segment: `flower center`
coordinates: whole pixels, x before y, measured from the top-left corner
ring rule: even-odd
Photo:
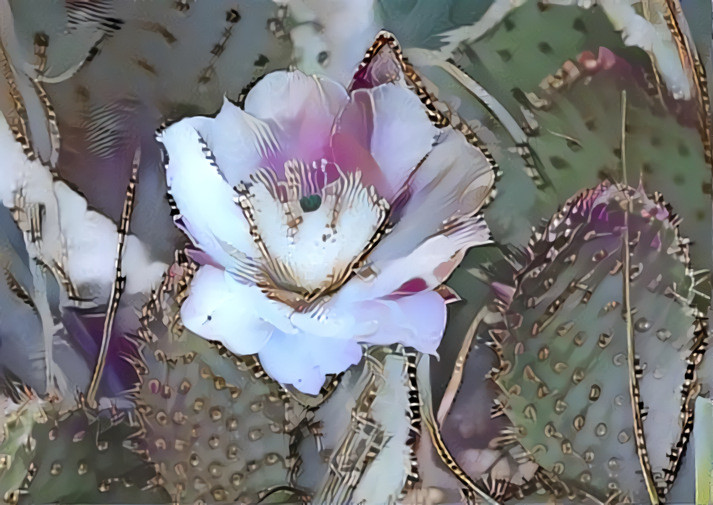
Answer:
[[[285,178],[281,181],[271,169],[263,169],[253,175],[250,183],[242,183],[236,187],[239,197],[238,201],[251,226],[251,233],[262,254],[263,266],[270,280],[265,290],[286,290],[298,295],[308,302],[325,293],[333,291],[344,283],[386,231],[389,208],[388,203],[378,195],[373,187],[363,185],[360,171],[344,173],[337,167],[338,178],[326,184],[326,162],[310,167],[301,162],[291,161],[285,164]],[[285,294],[273,293],[277,297],[283,300]]]
[[[300,203],[301,209],[305,212],[311,212],[317,210],[320,206],[322,202],[322,198],[318,193],[313,195],[307,196],[300,198]]]

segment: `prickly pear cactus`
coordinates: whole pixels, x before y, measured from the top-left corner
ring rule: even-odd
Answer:
[[[31,436],[35,423],[43,421],[44,415],[42,408],[42,401],[35,397],[28,397],[18,404],[3,396],[0,400],[0,421],[2,421],[2,433],[0,433],[0,497],[1,503],[14,504],[18,503],[20,496],[20,489],[26,477],[28,465],[34,453],[35,444]]]
[[[659,196],[651,200],[639,189],[604,183],[571,199],[530,243],[531,260],[517,275],[513,294],[503,296],[503,327],[490,331],[501,362],[492,377],[502,391],[499,403],[512,424],[501,441],[522,446],[527,456],[541,466],[536,478],[550,490],[560,495],[639,503],[648,499],[663,500],[674,479],[691,430],[693,407],[698,388],[695,372],[705,346],[705,326],[692,306],[696,294],[685,241],[678,236],[677,218]]]
[[[249,357],[237,358],[224,349],[197,336],[183,327],[179,319],[179,306],[195,267],[184,261],[173,265],[162,286],[144,310],[140,332],[139,358],[133,361],[141,378],[134,395],[143,430],[138,440],[138,450],[154,464],[157,472],[156,483],[165,488],[176,503],[255,503],[268,497],[275,489],[287,487],[292,461],[289,449],[291,428],[287,421],[289,407],[285,390],[265,376],[258,364]]]
[[[154,473],[152,468],[139,458],[131,449],[138,426],[128,414],[113,410],[96,411],[80,404],[74,409],[64,413],[50,408],[45,411],[45,421],[35,423],[28,443],[33,447],[32,458],[26,462],[27,475],[20,491],[21,503],[163,503],[167,499],[162,490],[153,488],[149,482]]]

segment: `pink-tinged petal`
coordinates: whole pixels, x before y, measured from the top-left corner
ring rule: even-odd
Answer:
[[[433,291],[426,291],[394,300],[375,299],[358,303],[354,307],[355,314],[368,326],[374,330],[358,337],[358,341],[374,345],[386,345],[396,342],[412,347],[421,352],[435,354],[442,338],[447,316],[446,301],[437,293]]]
[[[364,147],[375,161],[383,175],[384,181],[376,186],[377,192],[383,197],[391,200],[403,186],[412,171],[431,149],[437,130],[431,123],[421,102],[414,93],[398,84],[389,83],[373,88],[356,90],[352,93],[349,101],[335,123],[335,133],[354,140],[356,144]],[[362,159],[350,159],[353,149],[343,149],[334,151],[334,161],[346,171],[350,171],[360,168],[357,164]]]
[[[221,109],[215,118],[199,116],[188,119],[204,140],[214,155],[221,171],[232,188],[240,182],[249,180],[249,176],[265,164],[263,160],[274,154],[278,147],[275,135],[267,123],[251,116],[225,98]]]
[[[181,213],[180,223],[196,245],[206,252],[226,268],[237,268],[236,258],[241,256],[256,257],[259,253],[250,234],[248,224],[241,209],[235,202],[236,194],[221,173],[204,141],[189,120],[183,120],[168,127],[158,137],[165,147],[167,152],[166,177],[168,189]]]
[[[342,303],[347,300],[367,300],[377,298],[393,299],[398,297],[399,290],[414,279],[421,279],[429,289],[434,289],[448,278],[461,261],[468,248],[490,242],[489,231],[484,221],[476,216],[462,222],[458,229],[436,235],[428,239],[405,256],[395,259],[383,259],[370,265],[373,275],[366,278],[356,276],[349,280],[334,296]]]
[[[384,45],[372,58],[368,64],[358,70],[355,74],[349,88],[351,90],[366,88],[372,88],[387,83],[403,81],[404,77],[401,65],[398,57],[394,51],[388,46]]]
[[[254,305],[254,298],[259,291],[256,287],[240,284],[226,276],[224,271],[210,266],[202,266],[198,271],[190,284],[188,297],[181,307],[181,317],[185,327],[206,339],[220,341],[230,350],[237,354],[252,354],[261,350],[267,342],[275,327],[261,319]]]
[[[394,210],[392,216],[396,221],[394,228],[379,244],[369,258],[376,264],[385,261],[390,261],[405,256],[418,247],[426,240],[442,231],[445,223],[471,216],[479,210],[493,186],[495,175],[489,162],[482,151],[469,144],[461,133],[449,128],[443,132],[436,145],[412,177],[408,187],[409,197],[401,207]]]
[[[308,76],[299,71],[277,71],[269,74],[262,78],[248,94],[245,101],[245,112],[270,125],[278,144],[276,150],[266,156],[265,161],[280,174],[285,161],[296,159],[309,163],[318,162],[327,156],[330,134],[335,116],[347,101],[348,97],[344,87],[326,77]]]
[[[302,392],[314,395],[318,394],[328,374],[341,372],[360,361],[362,354],[362,349],[355,341],[347,339],[323,338],[301,333],[294,335],[289,335],[276,331],[268,343],[259,353],[260,362],[270,376],[281,383],[293,385]]]

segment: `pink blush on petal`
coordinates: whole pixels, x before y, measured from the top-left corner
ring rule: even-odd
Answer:
[[[390,294],[384,297],[385,300],[396,300],[403,297],[412,295],[422,291],[429,290],[428,285],[424,279],[420,278],[412,278],[404,283]]]

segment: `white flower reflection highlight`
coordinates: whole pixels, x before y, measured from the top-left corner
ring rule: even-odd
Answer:
[[[264,77],[248,94],[243,110],[226,100],[216,117],[189,117],[168,127],[158,135],[167,152],[166,174],[169,190],[181,214],[176,220],[200,251],[193,256],[201,263],[180,313],[186,327],[205,338],[219,341],[236,354],[256,354],[270,377],[310,394],[318,394],[327,374],[339,373],[361,360],[363,344],[401,343],[425,353],[436,353],[446,322],[446,301],[438,288],[454,270],[468,248],[488,241],[489,234],[484,222],[476,214],[492,186],[494,175],[484,154],[452,128],[435,128],[420,100],[404,83],[404,76],[382,61],[379,66],[367,67],[357,74],[348,90],[326,78],[306,75],[298,71],[278,71]]]

